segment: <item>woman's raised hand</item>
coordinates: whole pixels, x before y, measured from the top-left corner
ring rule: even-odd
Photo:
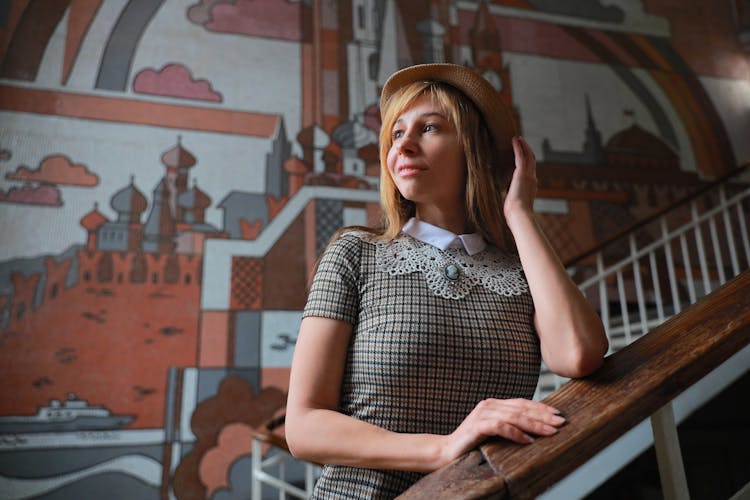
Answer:
[[[515,167],[507,194],[503,209],[506,220],[510,219],[513,215],[519,212],[524,212],[528,214],[533,213],[533,203],[536,196],[537,189],[536,162],[535,156],[530,147],[522,137],[517,136],[512,139],[512,143],[515,159]]]
[[[556,409],[543,403],[525,399],[486,399],[477,404],[471,412],[451,434],[443,436],[444,440],[442,450],[442,462],[446,465],[474,448],[487,438],[498,436],[520,444],[528,444],[534,441],[533,436],[549,436],[558,432],[558,428],[564,424],[565,420]]]

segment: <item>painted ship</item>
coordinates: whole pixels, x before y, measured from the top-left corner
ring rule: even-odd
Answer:
[[[87,401],[79,399],[75,394],[69,394],[67,400],[63,402],[53,399],[48,406],[40,406],[36,415],[22,415],[0,416],[0,434],[14,434],[69,431],[114,430],[124,427],[130,423],[135,417],[131,415],[113,415],[106,407],[98,405],[89,405]]]

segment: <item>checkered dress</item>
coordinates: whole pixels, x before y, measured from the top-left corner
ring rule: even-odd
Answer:
[[[422,272],[395,275],[384,271],[376,260],[376,245],[360,234],[346,233],[331,245],[320,261],[303,315],[349,321],[353,327],[342,384],[339,409],[342,413],[395,432],[445,434],[452,432],[481,400],[488,398],[532,398],[537,383],[541,361],[539,343],[533,324],[534,306],[529,292],[509,295],[495,293],[482,286],[475,286],[468,295],[459,299],[444,298],[429,290]],[[411,486],[423,474],[410,472],[366,469],[326,464],[312,498],[393,498]],[[412,238],[403,234],[398,238]]]

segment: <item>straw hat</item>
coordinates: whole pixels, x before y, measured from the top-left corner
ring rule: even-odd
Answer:
[[[383,87],[380,99],[381,114],[393,94],[406,85],[416,82],[427,81],[437,81],[446,83],[458,89],[472,101],[481,113],[499,150],[503,151],[512,150],[511,139],[518,134],[514,116],[510,109],[503,103],[498,93],[486,79],[471,69],[460,65],[445,63],[434,63],[417,65],[401,69],[390,76]]]

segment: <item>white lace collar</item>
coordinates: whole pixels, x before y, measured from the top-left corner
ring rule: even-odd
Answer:
[[[378,240],[374,235],[363,232],[355,232],[360,239],[376,246],[376,263],[380,269],[392,275],[401,275],[419,272],[424,276],[427,286],[435,295],[450,299],[460,299],[469,294],[474,287],[481,286],[499,295],[507,296],[520,295],[528,292],[528,286],[520,262],[517,257],[501,251],[489,245],[482,251],[469,256],[463,247],[450,247],[443,250],[402,233],[391,241]]]

